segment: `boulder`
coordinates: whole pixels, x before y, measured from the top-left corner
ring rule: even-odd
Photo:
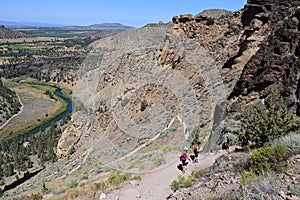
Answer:
[[[177,16],[173,16],[172,21],[174,24],[178,24],[179,22],[179,17]]]
[[[180,14],[179,22],[184,23],[194,20],[193,15],[191,14],[182,14],[181,16]]]

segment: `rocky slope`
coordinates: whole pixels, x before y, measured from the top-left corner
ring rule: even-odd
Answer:
[[[89,126],[80,130],[81,139],[74,138],[74,145],[78,146],[86,140],[84,135],[107,132],[106,138],[120,148],[115,142],[124,140],[124,155],[139,146],[133,143],[143,144],[148,140],[153,139],[165,127],[176,129],[177,139],[188,136],[196,126],[202,126],[208,131],[203,134],[203,140],[207,138],[213,126],[214,107],[226,99],[228,94],[241,72],[239,68],[232,70],[231,79],[224,84],[222,70],[223,63],[238,52],[238,39],[241,35],[242,24],[240,20],[241,12],[229,13],[221,18],[211,25],[207,25],[207,16],[195,18],[189,15],[184,15],[173,18],[174,23],[167,28],[162,24],[158,26],[147,26],[141,29],[135,30],[104,39],[94,43],[95,50],[86,61],[82,73],[87,77],[78,82],[74,92],[76,99],[80,100],[86,111],[88,116],[94,116],[92,121],[88,122]],[[145,112],[140,110],[141,100],[146,100],[149,105]],[[59,144],[59,152],[68,152],[63,149],[64,143],[63,139]],[[75,118],[73,126],[78,126]],[[147,126],[150,130],[140,128]],[[105,152],[116,152],[112,149]],[[59,157],[66,156],[60,153]],[[68,136],[68,130],[64,133]],[[187,145],[183,143],[176,145]],[[115,159],[113,155],[108,156]]]
[[[233,13],[219,10],[206,11],[194,16],[187,14],[174,16],[170,24],[149,25],[139,29],[128,31],[96,41],[91,45],[94,49],[80,67],[74,92],[75,111],[70,127],[65,130],[58,144],[57,155],[61,160],[47,169],[21,187],[23,191],[40,184],[40,179],[46,176],[49,181],[76,178],[82,180],[79,175],[74,175],[77,171],[90,177],[95,176],[99,171],[116,170],[135,173],[152,171],[161,162],[167,160],[169,151],[173,153],[190,144],[189,137],[200,126],[202,130],[201,140],[205,143],[204,150],[208,152],[220,149],[225,136],[230,134],[236,136],[241,113],[247,104],[257,99],[263,99],[277,85],[290,107],[296,106],[299,101],[299,1],[249,0],[244,9]],[[248,155],[244,153],[236,153],[223,156],[191,188],[180,190],[169,197],[173,199],[184,199],[216,196],[220,193],[236,190],[239,186],[242,171]],[[299,178],[298,169],[299,157],[292,157],[291,163],[296,163],[291,173]],[[287,189],[285,183],[292,181],[284,173],[276,176],[283,176],[287,181],[280,184],[285,196]],[[54,169],[64,164],[63,168],[51,174]],[[70,150],[76,148],[75,155],[70,156]]]
[[[11,117],[19,112],[21,107],[21,103],[20,103],[19,99],[15,93],[8,88],[3,85],[1,77],[0,78],[0,129],[2,129],[2,128],[5,124]]]
[[[26,34],[10,29],[6,28],[5,27],[0,25],[0,39],[6,39],[19,38],[26,37]]]
[[[249,157],[249,154],[245,153],[240,153],[232,152],[219,157],[216,161],[213,166],[201,171],[200,172],[196,181],[190,187],[178,190],[168,197],[167,199],[177,200],[190,199],[258,199],[256,198],[265,199],[273,199],[282,200],[286,199],[293,200],[298,200],[300,196],[296,196],[292,188],[298,184],[298,180],[300,180],[299,168],[300,164],[300,157],[299,155],[291,157],[289,160],[291,164],[286,173],[280,173],[278,174],[272,173],[265,177],[263,182],[255,182],[255,185],[251,188],[240,190],[240,187],[243,173]]]

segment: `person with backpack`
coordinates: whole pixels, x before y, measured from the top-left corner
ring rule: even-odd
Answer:
[[[182,173],[186,173],[184,172],[187,170],[188,162],[189,164],[188,160],[191,161],[191,159],[188,153],[188,149],[189,148],[185,147],[183,152],[180,156],[180,160],[182,163]]]
[[[198,142],[197,143],[195,142],[193,146],[194,160],[192,161],[197,162],[198,162],[198,157],[200,150],[200,144],[202,143]]]

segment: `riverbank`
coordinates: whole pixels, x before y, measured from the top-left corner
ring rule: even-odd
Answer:
[[[14,80],[7,80],[6,85],[15,91],[20,97],[24,105],[23,106],[22,112],[8,123],[0,132],[0,135],[13,132],[22,135],[31,131],[39,127],[44,127],[44,125],[50,122],[58,116],[59,116],[67,110],[68,104],[63,98],[71,100],[70,96],[67,95],[68,91],[62,92],[62,96],[55,95],[55,91],[59,91],[63,90],[57,86],[53,84],[49,84],[40,82],[28,81],[23,81],[17,82]]]

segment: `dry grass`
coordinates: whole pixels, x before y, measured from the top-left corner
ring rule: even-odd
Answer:
[[[85,189],[70,189],[65,192],[65,193],[57,195],[52,196],[48,196],[50,197],[46,199],[53,200],[72,200],[76,198],[76,197],[83,196],[92,195],[94,194],[94,190],[93,192],[92,190],[88,188],[83,188]]]

